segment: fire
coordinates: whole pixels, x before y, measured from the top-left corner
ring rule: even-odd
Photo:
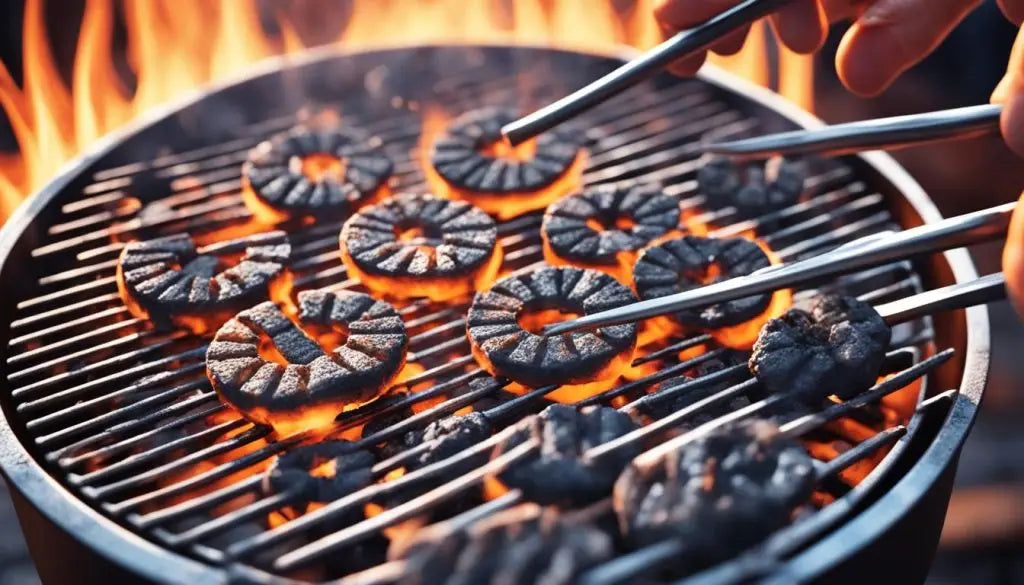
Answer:
[[[321,3],[299,3],[287,11],[274,3],[274,13],[261,14],[258,0],[141,0],[124,3],[124,22],[115,19],[113,0],[86,0],[73,62],[67,67],[55,60],[47,37],[43,0],[27,0],[23,25],[24,76],[20,87],[4,65],[0,64],[0,103],[13,129],[19,153],[0,155],[0,219],[8,216],[22,198],[51,180],[62,165],[101,137],[144,112],[238,71],[267,56],[295,52],[311,45],[331,42],[345,48],[439,42],[538,44],[585,51],[612,52],[624,44],[647,49],[661,40],[661,32],[651,16],[654,1],[526,0],[503,2],[488,0],[391,0],[353,0],[350,10],[325,11]],[[766,45],[769,41],[761,26],[757,28],[737,57],[711,59],[763,85],[772,81]],[[781,51],[774,78],[779,90],[809,108],[812,84],[810,58]],[[123,28],[125,32],[129,78],[121,74],[114,46],[115,32]],[[313,40],[305,30],[339,31]],[[277,18],[276,33],[265,30],[260,24]],[[70,88],[61,75],[69,70]]]

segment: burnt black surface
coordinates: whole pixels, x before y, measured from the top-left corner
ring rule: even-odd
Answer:
[[[402,194],[364,209],[349,219],[341,231],[341,245],[358,269],[371,275],[407,278],[453,278],[471,274],[480,269],[491,257],[496,245],[497,232],[495,222],[482,210],[466,202],[450,200],[423,194]],[[417,227],[423,235],[407,240],[400,239],[399,233]]]
[[[345,496],[372,483],[374,478],[371,468],[377,461],[369,451],[355,448],[352,442],[341,440],[334,440],[298,447],[276,457],[263,476],[262,489],[269,494],[295,491],[300,498],[307,502],[329,502]],[[329,476],[315,476],[310,473],[314,468],[331,460],[334,462],[334,473]]]
[[[412,431],[405,436],[406,446],[411,447],[424,442],[432,443],[431,448],[408,464],[409,469],[416,469],[455,455],[490,437],[492,430],[492,425],[486,416],[479,412],[471,412],[467,414],[448,416],[431,423],[422,432]]]
[[[596,501],[607,496],[620,472],[641,449],[639,443],[634,447],[618,450],[607,456],[595,459],[584,459],[581,455],[591,448],[622,436],[638,427],[628,416],[610,407],[590,407],[579,410],[571,406],[556,404],[548,407],[539,414],[520,421],[514,434],[496,447],[494,457],[534,439],[540,446],[539,452],[530,458],[514,463],[497,477],[508,487],[520,489],[529,500],[542,504],[557,504],[580,505]]]
[[[214,251],[220,254],[245,253],[235,266],[221,269],[219,260],[215,254],[198,255],[195,243],[189,235],[182,234],[126,244],[118,259],[117,269],[122,286],[121,294],[138,304],[157,325],[168,327],[175,316],[200,315],[227,310],[237,310],[267,298],[269,284],[283,272],[291,254],[291,247],[285,232],[275,231],[231,240],[217,245]]]
[[[536,137],[536,151],[529,160],[519,161],[482,154],[484,149],[502,140],[500,128],[518,118],[515,111],[499,108],[483,108],[465,113],[454,120],[431,148],[431,161],[435,170],[447,183],[465,190],[494,194],[531,192],[546,187],[562,176],[576,158],[581,146],[574,132],[566,128],[558,128]]]
[[[545,213],[541,229],[542,236],[553,253],[565,261],[587,264],[616,264],[618,252],[638,251],[679,225],[680,211],[678,198],[664,194],[659,185],[647,184],[623,185],[602,184],[589,187],[581,193],[568,196],[550,205]],[[616,227],[616,220],[627,219],[632,225],[626,228]],[[600,222],[606,228],[598,230],[587,224],[588,220]]]
[[[730,367],[746,363],[748,357],[746,353],[730,350],[720,357],[716,357],[702,362],[695,367],[688,375],[671,378],[657,385],[649,399],[642,402],[640,412],[654,418],[661,418],[684,408],[710,395],[721,391],[747,378],[746,372],[742,371],[721,381],[701,385],[696,391],[675,391],[679,386],[692,383],[697,380]],[[722,403],[704,409],[686,421],[682,428],[686,430],[700,425],[713,419],[748,405],[750,401],[746,396],[739,396]]]
[[[804,184],[808,171],[806,163],[801,160],[778,158],[769,160],[766,164],[758,163],[748,164],[742,170],[728,157],[714,157],[705,161],[697,173],[698,191],[707,197],[710,204],[717,207],[734,206],[743,217],[751,217],[760,215],[784,208],[796,202],[804,190]]]
[[[302,291],[298,297],[300,322],[345,330],[346,336],[343,344],[328,353],[286,316],[278,306],[270,302],[263,303],[240,313],[219,329],[207,352],[207,374],[215,389],[231,404],[243,412],[254,407],[261,407],[271,411],[287,411],[320,403],[363,401],[379,393],[399,371],[404,363],[408,340],[402,320],[391,305],[364,294],[347,291]],[[269,336],[276,350],[290,363],[285,366],[261,357],[259,352],[260,334]]]
[[[770,266],[770,259],[754,241],[744,238],[711,238],[689,235],[667,241],[642,252],[633,269],[634,286],[641,299],[647,300],[689,290],[738,276],[743,276]],[[689,309],[670,314],[673,319],[684,326],[713,329],[739,324],[760,314],[766,309],[771,299],[771,294],[762,294],[695,309]],[[711,279],[705,279],[710,268],[715,268],[719,273]]]
[[[568,585],[586,570],[611,558],[614,553],[611,537],[591,524],[564,519],[555,509],[542,510],[533,506],[525,505],[496,514],[464,531],[436,532],[425,535],[399,552],[389,552],[389,557],[405,559],[408,564],[399,581],[399,585],[497,585],[535,583],[547,585]]]
[[[617,356],[636,345],[636,325],[631,323],[543,338],[526,330],[518,323],[517,318],[522,312],[553,309],[582,314],[588,314],[634,302],[636,298],[630,290],[610,276],[597,271],[565,267],[545,267],[530,272],[514,274],[499,281],[490,290],[476,294],[467,319],[467,329],[475,351],[484,354],[492,366],[494,375],[503,376],[528,386],[590,382]]]
[[[375,195],[392,174],[393,163],[375,143],[361,131],[353,128],[314,128],[298,127],[262,143],[252,150],[242,169],[243,179],[260,202],[280,211],[304,216],[325,217],[344,217]],[[321,154],[335,157],[344,163],[345,168],[343,178],[326,173],[314,181],[302,173],[292,159]]]
[[[832,394],[847,399],[872,386],[878,377],[891,336],[890,328],[871,306],[851,297],[830,295],[819,298],[810,313],[793,308],[780,318],[771,320],[763,327],[755,344],[749,364],[750,370],[760,381],[766,392],[787,394],[811,406],[817,405],[826,397]]]
[[[630,543],[637,548],[677,537],[683,545],[683,551],[673,569],[684,573],[729,558],[757,543],[787,524],[793,511],[810,497],[815,483],[813,460],[797,442],[779,436],[777,427],[767,421],[755,420],[716,431],[682,447],[649,468],[628,467],[616,484],[615,504],[621,527]]]

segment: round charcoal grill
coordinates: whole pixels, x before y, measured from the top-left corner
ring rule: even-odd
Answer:
[[[129,314],[118,296],[114,271],[123,243],[188,232],[204,245],[231,237],[251,219],[241,199],[240,167],[251,147],[324,108],[335,109],[377,138],[395,163],[396,191],[423,191],[418,126],[425,108],[439,103],[450,117],[481,106],[535,107],[613,69],[622,58],[538,48],[438,46],[344,54],[323,49],[286,61],[270,61],[252,75],[194,97],[105,140],[96,151],[71,165],[9,219],[0,239],[0,321],[4,351],[0,461],[41,576],[46,583],[149,581],[183,583],[326,581],[366,568],[380,533],[359,540],[360,554],[339,554],[331,505],[272,529],[267,519],[287,498],[261,492],[261,470],[274,455],[297,443],[247,422],[218,402],[204,375],[203,355],[210,338],[155,328]],[[705,206],[694,182],[698,161],[692,145],[701,138],[746,135],[818,123],[771,94],[712,70],[696,81],[661,76],[581,117],[590,153],[584,179],[589,184],[629,180],[657,181],[682,201],[686,221],[707,224],[720,236],[756,231],[783,259],[811,256],[865,234],[940,219],[935,207],[908,175],[883,154],[810,162],[809,198],[787,210],[736,223],[728,210]],[[955,348],[956,356],[929,374],[904,438],[852,489],[844,483],[829,489],[833,501],[774,536],[761,554],[730,561],[702,575],[714,583],[753,578],[779,582],[922,581],[937,544],[959,452],[980,403],[989,359],[986,309],[974,308],[903,324],[894,331],[896,363],[942,348]],[[490,406],[501,385],[476,369],[463,333],[466,306],[415,301],[398,305],[410,334],[409,362],[420,365],[410,397],[432,399],[432,407],[384,421],[394,400],[342,415],[342,426],[374,420],[374,439],[401,436],[475,401],[504,415],[501,427],[544,405],[526,399],[514,404],[523,410]],[[820,285],[882,302],[977,276],[966,252],[956,251],[921,261],[876,268]],[[340,223],[285,224],[293,243],[292,280],[296,291],[330,286],[360,290],[357,281],[347,278],[336,249]],[[532,266],[542,261],[539,212],[498,223],[506,270]],[[693,368],[702,358],[680,363],[674,350],[639,358],[656,367],[616,391],[629,398]],[[679,339],[671,347],[685,348],[707,339]]]

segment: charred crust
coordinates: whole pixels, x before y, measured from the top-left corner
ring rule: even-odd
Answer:
[[[315,128],[299,127],[278,135],[256,146],[250,153],[242,168],[243,184],[260,203],[287,214],[322,217],[344,217],[373,198],[387,182],[393,171],[393,162],[359,130],[347,128]],[[292,161],[312,155],[324,155],[336,158],[344,164],[344,172],[341,178],[328,174],[312,179],[301,172]]]
[[[743,217],[753,217],[784,208],[796,203],[803,191],[808,169],[805,161],[783,158],[770,159],[766,164],[755,163],[739,168],[730,157],[710,157],[697,172],[698,190],[707,197],[709,202],[719,207],[734,206]]]
[[[338,403],[339,412],[345,403],[365,401],[379,394],[394,378],[404,364],[408,338],[402,320],[392,306],[362,293],[339,291],[314,290],[301,292],[298,297],[299,323],[331,328],[345,332],[345,342],[328,353],[286,316],[275,303],[265,302],[239,313],[219,329],[206,353],[207,374],[213,386],[227,402],[245,414],[256,408],[285,413],[316,405]],[[268,337],[280,355],[289,362],[282,365],[259,356],[260,335]]]
[[[285,232],[275,231],[230,240],[208,248],[201,256],[192,238],[185,233],[145,241],[131,242],[125,245],[118,259],[116,270],[120,293],[128,306],[161,326],[169,326],[175,317],[201,315],[237,310],[268,297],[270,284],[283,274],[291,254],[291,247]],[[216,254],[231,254],[244,253],[236,265],[221,270]]]
[[[674,538],[682,540],[685,552],[684,568],[696,569],[733,556],[759,542],[788,523],[794,509],[808,500],[815,484],[814,461],[798,443],[779,434],[774,424],[760,419],[713,431],[667,455],[658,463],[642,469],[637,466],[629,466],[616,483],[614,500],[621,527],[632,546],[640,547]]]
[[[631,323],[575,332],[558,336],[542,337],[523,328],[518,321],[519,315],[527,311],[556,309],[581,314],[589,314],[635,302],[636,298],[632,291],[608,275],[598,271],[568,267],[545,267],[529,272],[514,274],[498,282],[488,291],[476,294],[467,318],[467,330],[475,354],[486,362],[485,366],[491,373],[533,387],[551,384],[578,384],[593,381],[615,358],[632,352],[636,342],[636,325]]]
[[[481,412],[471,412],[467,414],[448,416],[433,422],[422,431],[411,431],[405,435],[405,443],[409,448],[422,443],[431,443],[430,448],[407,465],[411,471],[451,457],[468,449],[491,436],[492,426],[489,419]]]
[[[554,129],[536,137],[536,152],[530,160],[518,161],[487,155],[482,152],[491,145],[502,140],[501,127],[517,119],[515,111],[499,108],[484,108],[469,112],[455,119],[440,138],[433,145],[431,151],[431,164],[438,175],[448,184],[464,190],[493,194],[504,194],[530,192],[547,187],[563,176],[577,157],[581,146],[574,133],[565,129]]]
[[[747,238],[708,238],[689,235],[662,243],[643,251],[634,266],[633,275],[635,288],[639,297],[645,300],[682,292],[734,277],[747,275],[771,265],[770,260],[760,246]],[[716,329],[742,323],[762,313],[769,306],[771,294],[762,294],[695,309],[690,309],[674,313],[670,316],[681,325],[703,329]],[[713,266],[719,274],[708,281],[704,277]]]
[[[548,407],[539,414],[520,421],[513,435],[495,448],[495,457],[533,439],[539,446],[539,452],[528,459],[514,463],[497,477],[509,488],[520,489],[529,500],[542,504],[559,504],[582,505],[594,502],[607,496],[620,472],[641,449],[639,444],[597,459],[586,459],[582,456],[587,450],[620,437],[637,428],[637,424],[626,415],[608,407],[590,407],[579,410],[571,406],[556,404]]]
[[[617,261],[617,255],[622,252],[637,252],[679,225],[680,213],[678,199],[663,193],[659,186],[647,184],[628,186],[605,184],[587,188],[584,192],[563,198],[549,206],[545,213],[541,229],[542,236],[552,252],[565,261],[587,264],[614,265]],[[623,218],[629,219],[633,225],[625,228],[615,227],[615,221]],[[598,230],[588,224],[588,219],[610,227]]]
[[[329,502],[343,497],[371,484],[374,480],[372,468],[377,461],[368,450],[355,448],[354,443],[342,440],[335,440],[297,447],[275,458],[264,475],[262,485],[263,493],[274,494],[293,492],[304,502]],[[333,472],[324,476],[311,474],[314,468],[333,461]]]
[[[891,336],[891,329],[873,307],[852,297],[828,295],[820,298],[810,312],[793,308],[781,317],[770,321],[763,327],[755,344],[748,366],[767,392],[789,395],[811,406],[817,406],[826,397],[833,394],[843,399],[848,399],[873,385],[879,375]]]

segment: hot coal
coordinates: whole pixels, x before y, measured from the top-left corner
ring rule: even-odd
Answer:
[[[743,371],[718,382],[703,384],[693,390],[673,393],[673,389],[686,384],[692,384],[711,374],[746,363],[748,357],[743,353],[736,351],[729,351],[722,356],[703,361],[695,367],[689,375],[672,378],[661,383],[652,391],[652,399],[641,403],[641,413],[654,418],[661,418],[688,407],[713,394],[720,392],[741,381],[747,377],[747,373]],[[750,404],[747,396],[739,396],[704,409],[687,420],[683,430],[691,429]]]
[[[330,502],[345,496],[371,484],[375,480],[371,469],[377,461],[369,450],[355,448],[350,441],[335,440],[298,447],[276,457],[264,475],[262,486],[265,493],[276,494],[294,491],[300,499],[306,502]],[[322,466],[329,468],[314,475],[313,471]]]
[[[448,183],[461,189],[491,194],[509,194],[535,191],[548,186],[564,175],[579,153],[580,143],[575,134],[569,130],[556,128],[535,138],[535,153],[525,160],[489,155],[484,152],[493,145],[504,140],[500,131],[501,127],[517,119],[517,114],[512,110],[497,108],[484,108],[468,112],[457,118],[449,126],[445,134],[434,143],[431,152],[431,162],[436,172]]]
[[[393,163],[373,141],[360,130],[352,128],[317,128],[297,127],[262,143],[252,150],[242,169],[243,185],[246,202],[258,215],[266,211],[280,219],[291,217],[336,218],[345,217],[380,194],[393,171]],[[303,169],[315,158],[325,162],[318,165],[326,168],[314,173]]]
[[[810,498],[815,483],[814,462],[799,443],[781,436],[773,423],[756,420],[717,430],[684,446],[648,467],[629,466],[616,483],[614,501],[621,528],[631,545],[640,547],[672,539],[680,539],[684,551],[675,567],[679,571],[695,570],[731,557],[756,544],[788,523],[794,510]]]
[[[489,290],[476,294],[467,319],[467,328],[474,356],[484,369],[497,376],[502,376],[527,386],[536,387],[549,384],[579,384],[614,377],[629,363],[636,343],[636,325],[631,323],[555,336],[543,337],[524,328],[517,319],[525,313],[544,310],[555,310],[579,314],[590,314],[637,301],[631,290],[608,275],[597,271],[565,267],[545,267],[533,271],[514,274],[501,280]]]
[[[554,509],[542,510],[534,506],[524,505],[494,515],[473,525],[466,530],[444,531],[426,531],[412,542],[390,549],[389,558],[406,560],[407,566],[398,584],[403,585],[488,585],[520,584],[569,585],[585,571],[612,558],[614,551],[612,537],[591,524],[567,520]]]
[[[521,490],[527,499],[542,504],[583,505],[607,497],[620,472],[641,450],[640,445],[619,450],[608,456],[586,460],[582,455],[589,449],[627,434],[639,426],[626,415],[608,407],[590,407],[579,410],[571,406],[556,404],[548,407],[539,414],[520,421],[514,434],[495,448],[495,457],[531,440],[536,441],[541,447],[536,455],[514,463],[497,477],[508,487]]]
[[[634,287],[641,299],[647,300],[690,290],[738,276],[744,276],[771,265],[770,260],[759,244],[746,238],[711,238],[689,235],[661,243],[642,252],[633,268]],[[770,293],[720,303],[703,308],[689,309],[672,313],[671,318],[683,326],[704,329],[716,329],[739,324],[763,313],[771,301]]]
[[[811,406],[819,405],[826,396],[834,395],[846,400],[872,386],[879,375],[891,335],[890,329],[880,315],[869,305],[851,297],[829,295],[820,297],[809,313],[799,309],[792,309],[780,318],[769,321],[761,330],[749,362],[750,371],[757,377],[767,392],[787,394]]]
[[[138,317],[151,319],[158,326],[169,327],[182,318],[194,317],[217,320],[218,313],[233,312],[269,297],[269,287],[283,272],[291,254],[291,247],[285,232],[275,231],[231,240],[217,245],[212,253],[198,254],[196,244],[188,234],[182,234],[126,244],[118,259],[116,277],[120,293],[130,311]],[[222,268],[218,256],[244,253],[234,266]]]
[[[753,217],[784,208],[796,203],[803,191],[808,169],[804,161],[782,158],[769,160],[767,164],[753,163],[741,169],[728,157],[713,157],[705,162],[697,172],[698,190],[707,197],[709,202],[720,207],[734,206],[743,217]]]
[[[339,291],[302,291],[298,296],[299,310],[298,319],[301,324],[329,329],[342,340],[338,346],[327,351],[288,318],[277,304],[266,302],[241,312],[220,328],[206,353],[207,374],[213,386],[224,400],[250,418],[268,424],[275,413],[298,414],[303,410],[317,406],[334,406],[339,414],[346,404],[365,401],[376,396],[388,386],[404,365],[408,339],[402,320],[392,306],[362,293]],[[261,335],[267,336],[286,364],[279,364],[260,355]]]
[[[386,295],[402,298],[424,296],[437,300],[447,300],[490,285],[500,267],[500,253],[495,222],[483,211],[469,203],[420,194],[402,194],[364,209],[349,219],[341,231],[340,242],[342,258],[349,271],[371,289]]]
[[[636,253],[658,238],[678,227],[680,215],[678,198],[664,194],[658,185],[644,184],[626,186],[609,184],[589,187],[581,193],[562,198],[548,207],[544,216],[541,232],[547,250],[563,262],[586,266],[617,266],[621,253]],[[599,230],[594,224],[602,226]]]
[[[385,414],[376,414],[363,426],[360,438],[364,439],[404,421],[415,414],[410,405]],[[403,451],[406,447],[402,436],[400,435],[384,442],[377,446],[378,456],[382,459],[387,459]],[[377,400],[373,403],[374,407],[381,410],[390,405],[408,399],[409,393],[405,391],[391,392]]]

